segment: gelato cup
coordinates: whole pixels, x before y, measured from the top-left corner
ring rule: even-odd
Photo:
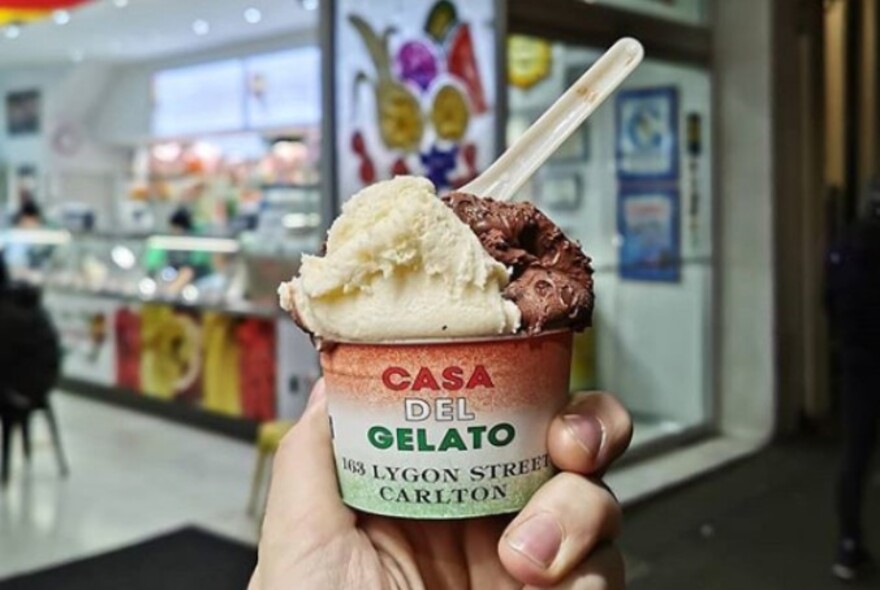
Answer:
[[[553,331],[533,335],[391,343],[337,343],[320,353],[326,383],[336,465],[343,502],[361,511],[389,516],[428,519],[456,519],[520,511],[535,491],[555,473],[546,448],[549,423],[567,401],[572,343],[571,331]]]

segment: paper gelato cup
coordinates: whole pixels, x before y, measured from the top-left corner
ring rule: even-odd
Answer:
[[[513,336],[504,338],[379,344],[340,343],[320,354],[326,383],[337,471],[343,501],[361,511],[391,516],[430,519],[474,517],[519,511],[554,471],[548,455],[546,438],[550,421],[567,401],[572,341],[571,332],[559,331],[533,336]]]

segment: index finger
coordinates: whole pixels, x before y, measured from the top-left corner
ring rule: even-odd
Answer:
[[[606,469],[627,449],[632,438],[633,428],[630,414],[615,397],[605,392],[583,392],[573,395],[569,403],[552,421],[548,434],[548,448],[552,462],[561,470],[588,475],[600,473]]]
[[[271,542],[277,537],[283,543],[289,543],[290,530],[308,530],[310,539],[317,543],[321,542],[323,536],[331,537],[340,530],[346,530],[354,526],[355,515],[343,504],[339,495],[326,402],[326,389],[322,379],[314,387],[307,409],[298,422],[283,439],[275,455],[263,529],[263,542]]]

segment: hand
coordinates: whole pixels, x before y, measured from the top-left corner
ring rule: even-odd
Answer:
[[[285,437],[275,459],[257,566],[248,590],[449,589],[516,589],[538,587],[615,590],[624,589],[623,565],[619,552],[609,544],[620,530],[621,510],[613,495],[590,475],[600,474],[627,448],[633,431],[629,413],[612,397],[606,393],[577,394],[552,423],[547,437],[551,460],[562,471],[539,489],[519,515],[448,521],[428,521],[397,519],[357,512],[344,505],[339,497],[329,428],[323,380],[315,387],[307,410],[295,428]]]

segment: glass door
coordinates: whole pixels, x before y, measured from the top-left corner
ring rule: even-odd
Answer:
[[[568,141],[519,196],[534,202],[581,244],[594,261],[596,298],[594,328],[577,339],[572,388],[601,388],[618,394],[636,418],[635,445],[644,445],[707,427],[711,419],[712,349],[712,230],[711,77],[706,69],[647,59],[619,92],[595,112],[580,133]],[[508,142],[512,141],[600,56],[601,51],[529,37],[510,38]]]

